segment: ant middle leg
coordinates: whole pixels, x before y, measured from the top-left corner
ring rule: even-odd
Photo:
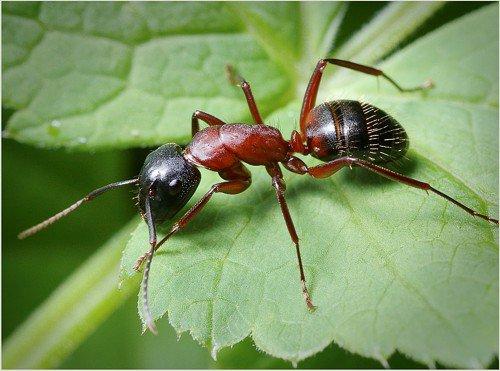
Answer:
[[[357,166],[378,174],[391,180],[402,183],[406,185],[434,193],[459,207],[471,215],[478,217],[487,221],[498,225],[499,221],[486,215],[482,214],[458,201],[442,192],[434,188],[429,184],[400,174],[391,170],[372,163],[367,161],[351,157],[343,157],[324,164],[312,167],[306,170],[307,173],[316,178],[324,178],[332,175],[342,168],[348,166]],[[298,172],[304,170],[304,167],[295,172],[304,174],[304,172]],[[294,166],[289,166],[288,168],[293,172]]]
[[[284,194],[286,188],[281,170],[277,164],[265,167],[272,179],[272,184],[275,189],[276,195],[289,233],[292,240],[295,245],[299,267],[302,291],[306,304],[309,310],[314,310],[315,308],[310,297],[306,284],[305,274],[304,271],[301,256],[299,245],[299,240],[288,208]]]
[[[250,84],[241,76],[237,73],[232,65],[226,65],[226,72],[228,76],[229,81],[233,84],[241,87],[243,91],[250,111],[255,122],[256,123],[262,125],[264,124],[260,114],[256,103],[251,90]]]
[[[312,74],[304,95],[300,118],[300,126],[302,135],[304,136],[305,130],[305,121],[308,113],[314,108],[319,87],[323,75],[323,71],[328,63],[360,72],[366,74],[384,78],[401,92],[412,92],[427,89],[433,87],[432,81],[428,80],[423,84],[419,86],[410,88],[404,88],[398,83],[387,75],[381,70],[368,66],[345,60],[329,58],[331,59],[323,59],[319,60]]]
[[[195,135],[199,130],[199,120],[201,120],[208,124],[210,126],[224,125],[227,124],[223,121],[214,116],[202,111],[198,110],[197,110],[193,113],[192,118],[192,137],[196,136]]]

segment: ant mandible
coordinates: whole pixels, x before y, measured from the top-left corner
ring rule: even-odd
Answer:
[[[230,69],[230,77],[233,81],[237,79],[242,89],[255,124],[228,124],[216,117],[197,109],[192,116],[192,140],[184,150],[172,143],[163,145],[148,155],[138,177],[110,184],[95,190],[71,206],[39,224],[19,234],[21,239],[36,233],[73,211],[83,203],[91,200],[109,190],[129,185],[139,185],[138,197],[141,214],[148,226],[150,249],[136,261],[133,269],[138,270],[146,259],[142,284],[145,323],[153,333],[157,333],[148,304],[148,285],[149,273],[154,252],[174,234],[184,228],[204,207],[215,193],[238,194],[246,190],[251,184],[251,175],[244,163],[256,166],[264,166],[270,176],[289,234],[296,248],[302,291],[308,309],[315,310],[308,291],[299,246],[299,240],[285,198],[285,185],[279,163],[290,171],[299,174],[308,174],[315,178],[329,177],[344,167],[357,166],[378,174],[391,180],[434,193],[453,203],[470,214],[498,225],[498,220],[479,213],[426,183],[403,175],[379,165],[397,160],[406,154],[409,143],[405,130],[396,120],[383,111],[369,104],[350,100],[329,101],[315,106],[316,98],[323,72],[328,63],[375,76],[381,76],[401,92],[417,91],[431,87],[430,82],[411,89],[403,88],[381,70],[352,62],[338,59],[322,59],[317,63],[305,92],[300,117],[300,133],[294,130],[289,141],[285,140],[278,129],[264,124],[247,81]],[[157,242],[156,227],[174,216],[191,198],[199,184],[201,177],[199,166],[218,173],[224,181],[216,184],[173,225],[168,233],[161,241]],[[300,159],[294,156],[295,153],[312,156],[326,163],[317,166],[309,167]],[[210,125],[200,131],[199,120]]]

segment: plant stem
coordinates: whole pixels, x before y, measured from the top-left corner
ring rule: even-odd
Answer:
[[[120,263],[122,252],[133,230],[138,224],[135,218],[111,238],[75,272],[53,292],[51,296],[40,306],[30,316],[4,343],[2,368],[52,368],[57,366],[83,342],[87,337],[133,293],[137,291],[139,274],[123,282],[118,290]]]

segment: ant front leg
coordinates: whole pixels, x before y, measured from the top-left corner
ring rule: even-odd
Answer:
[[[192,137],[196,136],[195,135],[199,130],[199,120],[201,120],[208,124],[210,126],[221,126],[226,124],[225,122],[221,120],[214,116],[202,111],[198,110],[197,110],[193,113],[192,118]]]
[[[366,74],[376,76],[380,76],[384,78],[401,92],[412,92],[427,89],[434,86],[430,80],[419,86],[411,88],[404,88],[394,80],[387,75],[381,70],[369,66],[363,65],[349,61],[331,58],[333,59],[323,59],[319,60],[312,74],[304,96],[303,101],[300,118],[300,126],[302,135],[305,136],[305,121],[309,112],[314,108],[319,87],[323,75],[323,71],[328,63],[353,70]]]
[[[288,231],[293,242],[295,244],[300,273],[301,282],[303,295],[309,310],[315,310],[315,308],[310,297],[306,284],[305,274],[304,272],[299,245],[299,241],[284,195],[286,188],[281,170],[277,164],[265,167],[272,179],[272,184],[275,189],[278,202],[280,206]]]
[[[219,173],[223,179],[234,178],[231,180],[213,185],[209,191],[194,205],[172,226],[169,232],[160,242],[156,244],[152,250],[154,252],[174,234],[185,227],[203,208],[208,202],[214,193],[237,194],[242,192],[250,186],[251,182],[251,176],[248,170],[242,164],[238,164],[230,169]],[[149,251],[140,257],[139,257],[134,265],[134,270],[138,271],[144,260],[148,257]]]
[[[148,227],[149,233],[149,237],[150,249],[144,256],[144,258],[147,258],[146,265],[144,270],[143,277],[141,285],[143,305],[144,309],[144,316],[145,322],[147,326],[153,334],[157,335],[157,330],[155,325],[149,308],[148,299],[148,290],[147,290],[149,278],[149,273],[152,261],[153,255],[157,245],[157,237],[156,228],[151,210],[150,199],[146,197],[145,204],[145,217]]]
[[[307,169],[307,173],[316,178],[322,178],[329,177],[342,168],[346,166],[357,166],[378,174],[391,180],[405,184],[412,187],[432,192],[461,208],[471,215],[478,217],[498,225],[499,221],[486,215],[480,213],[470,208],[458,201],[438,190],[434,188],[429,184],[400,174],[391,170],[372,163],[367,161],[351,157],[343,157],[324,164],[313,167]]]
[[[174,234],[185,227],[203,208],[208,202],[214,193],[238,194],[248,188],[251,183],[250,177],[247,179],[239,179],[215,184],[211,188],[204,196],[181,217],[172,227],[168,234],[158,243],[156,243],[156,233],[150,210],[149,201],[146,201],[146,217],[148,224],[150,236],[150,242],[151,246],[150,250],[139,258],[134,265],[134,270],[138,270],[146,259],[146,265],[144,270],[141,288],[143,301],[144,315],[146,324],[151,331],[156,335],[157,331],[150,311],[148,300],[148,285],[150,268],[154,252]],[[244,174],[246,173],[242,169],[236,169],[234,172],[230,172],[229,176],[237,173]],[[221,173],[221,176],[227,175],[228,173]],[[247,170],[246,174],[249,174]]]
[[[236,73],[235,68],[231,65],[227,65],[226,70],[228,77],[229,81],[233,84],[241,87],[243,91],[250,111],[255,122],[256,123],[262,125],[264,124],[252,93],[250,85],[243,77]]]

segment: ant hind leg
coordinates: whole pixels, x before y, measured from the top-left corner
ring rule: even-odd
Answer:
[[[432,192],[452,203],[459,207],[471,215],[478,217],[494,224],[498,225],[499,221],[486,215],[482,214],[458,201],[442,192],[434,188],[429,184],[400,174],[396,172],[364,160],[351,157],[343,157],[324,164],[312,167],[307,169],[307,173],[316,178],[324,178],[332,175],[345,166],[357,166],[378,174],[391,180],[405,184],[412,187]]]
[[[304,95],[300,117],[300,122],[301,134],[304,141],[305,139],[306,119],[308,114],[315,106],[317,95],[323,74],[323,71],[328,63],[360,72],[366,74],[376,76],[380,76],[384,78],[401,92],[412,92],[427,89],[433,87],[432,81],[428,80],[423,84],[419,86],[411,88],[404,88],[398,83],[387,75],[381,70],[371,67],[344,60],[329,58],[331,59],[323,59],[319,60],[311,76]]]
[[[402,93],[407,92],[411,92],[423,90],[431,88],[434,86],[432,81],[428,79],[422,84],[418,86],[410,88],[404,88],[398,83],[382,71],[373,67],[360,64],[345,60],[337,59],[325,59],[328,63],[360,72],[366,74],[376,76],[380,76],[385,79]]]

